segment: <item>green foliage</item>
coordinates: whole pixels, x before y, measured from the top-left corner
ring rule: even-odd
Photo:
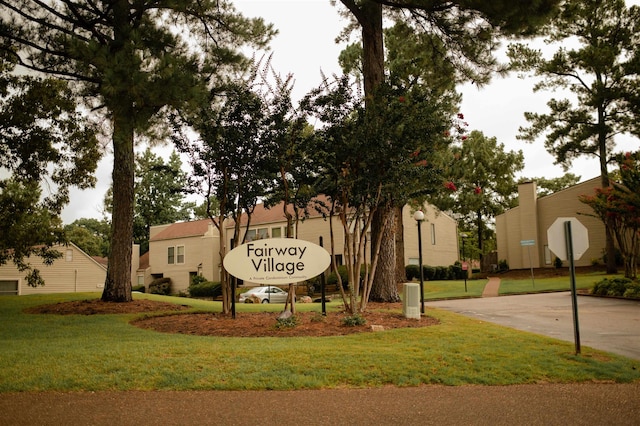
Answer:
[[[555,257],[554,260],[554,266],[557,270],[558,269],[563,267],[563,261],[559,257]]]
[[[0,182],[0,265],[12,261],[20,271],[25,273],[27,282],[31,287],[45,284],[38,270],[32,268],[29,262],[29,256],[41,256],[47,265],[62,255],[52,246],[66,242],[59,213],[69,200],[70,187],[87,188],[95,184],[94,173],[101,153],[97,146],[94,127],[78,112],[69,86],[65,81],[53,79],[40,79],[22,76],[11,76],[12,65],[0,58],[0,169],[5,171]],[[46,186],[46,191],[42,190],[41,184]]]
[[[518,138],[531,142],[544,135],[546,148],[555,157],[557,162],[568,168],[574,159],[584,155],[595,155],[599,158],[603,179],[607,179],[606,172],[614,135],[627,132],[633,132],[637,121],[629,104],[629,99],[638,99],[638,77],[637,68],[634,64],[639,41],[637,35],[640,30],[640,16],[637,12],[637,7],[627,9],[624,0],[585,1],[572,0],[562,3],[560,12],[545,30],[545,41],[556,45],[558,49],[552,57],[544,58],[541,50],[535,50],[525,44],[510,45],[509,53],[513,70],[531,72],[542,78],[533,90],[550,89],[567,89],[574,95],[574,99],[552,99],[548,102],[549,112],[544,114],[528,112],[524,115],[530,123],[530,127],[521,129]]]
[[[418,265],[406,265],[405,268],[406,279],[409,281],[420,278],[420,266]]]
[[[350,315],[343,318],[342,320],[342,324],[349,327],[353,327],[358,326],[365,325],[367,321],[366,320],[365,318],[358,314],[353,314],[355,315]]]
[[[640,152],[630,153],[618,156],[617,161],[620,166],[620,182],[605,188],[596,188],[595,195],[583,195],[579,199],[592,208],[596,216],[609,226],[614,235],[625,266],[625,277],[632,279],[637,278],[637,266],[640,255],[640,222],[639,218],[640,208]]]
[[[637,297],[640,293],[640,283],[627,278],[615,278],[611,279],[605,278],[595,284],[592,290],[592,294],[604,296],[627,297]]]
[[[159,278],[152,281],[149,285],[149,294],[166,295],[171,295],[171,279],[167,277],[163,278]]]
[[[299,318],[294,315],[290,315],[292,316],[284,317],[278,317],[276,321],[275,327],[276,329],[280,329],[293,328],[299,324]]]
[[[498,261],[498,271],[503,271],[501,272],[507,271],[509,270],[509,266],[507,260],[503,259]]]
[[[67,239],[75,244],[86,253],[92,256],[108,257],[110,248],[110,225],[106,220],[88,219],[79,219],[64,227],[65,234]]]
[[[169,2],[160,7],[154,2],[100,2],[91,6],[53,2],[44,7],[26,0],[16,0],[10,8],[4,8],[3,25],[0,29],[1,43],[28,71],[51,74],[73,80],[74,92],[70,92],[68,98],[82,100],[93,114],[101,114],[110,125],[113,157],[113,225],[112,254],[122,257],[109,262],[103,295],[105,301],[128,301],[132,298],[127,284],[131,277],[131,257],[127,255],[133,237],[134,177],[134,148],[137,136],[146,136],[153,140],[162,140],[161,116],[170,110],[185,109],[192,102],[205,96],[207,82],[223,79],[223,74],[247,64],[246,58],[240,51],[242,46],[264,47],[275,31],[260,18],[248,19],[240,15],[231,4],[224,1],[208,2],[191,1]],[[77,162],[83,152],[79,149],[73,151],[73,161]],[[97,151],[99,145],[94,141],[86,145]]]
[[[217,282],[211,282],[206,280],[199,282],[192,282],[188,289],[189,295],[196,298],[210,298],[214,299],[222,295],[222,288],[221,283]]]
[[[136,286],[132,286],[132,291],[135,292],[145,293],[146,291],[146,289],[144,285],[140,285]]]
[[[534,181],[536,182],[537,192],[537,197],[543,197],[573,186],[580,182],[580,176],[577,176],[571,173],[566,173],[562,176],[554,178],[537,177],[531,178],[523,178],[518,183]]]

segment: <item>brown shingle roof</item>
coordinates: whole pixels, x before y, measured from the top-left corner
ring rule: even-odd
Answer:
[[[202,220],[174,223],[150,239],[150,241],[155,241],[172,239],[196,236],[203,236],[208,230],[209,224],[212,223],[210,219],[204,219]]]
[[[263,204],[257,204],[251,218],[251,226],[255,225],[271,223],[284,222],[287,220],[283,208],[284,202],[279,203],[267,209]],[[308,209],[309,217],[320,217],[322,214],[315,209],[316,203],[314,202],[318,201],[322,203],[328,204],[328,199],[324,196],[316,196],[309,204]],[[241,224],[246,226],[247,219],[247,215],[243,214],[241,218]],[[288,212],[294,215],[293,207],[289,204],[287,207]],[[227,226],[233,226],[233,221]]]

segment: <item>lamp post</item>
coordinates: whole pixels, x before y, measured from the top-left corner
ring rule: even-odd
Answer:
[[[422,252],[421,224],[424,219],[424,214],[420,209],[414,213],[414,219],[416,220],[418,228],[418,238],[419,260],[420,282],[420,310],[421,314],[424,314],[424,291],[423,287],[424,279]]]
[[[466,264],[465,259],[465,241],[467,237],[467,233],[461,233],[460,235],[462,242],[462,268],[464,272],[465,292],[466,294],[467,290],[467,284],[468,268],[468,264]]]

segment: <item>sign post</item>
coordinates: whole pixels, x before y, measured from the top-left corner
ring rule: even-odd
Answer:
[[[578,315],[577,296],[575,276],[575,267],[574,260],[578,260],[589,247],[588,238],[588,231],[586,227],[574,217],[560,217],[547,229],[547,234],[549,249],[555,253],[558,258],[569,261],[574,328],[575,348],[577,356],[581,351]]]
[[[535,288],[535,284],[534,277],[533,266],[531,258],[531,246],[535,246],[535,240],[521,240],[520,244],[527,247],[529,260],[531,275],[532,283],[534,290]]]

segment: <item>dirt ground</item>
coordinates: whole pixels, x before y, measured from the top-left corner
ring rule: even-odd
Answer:
[[[146,313],[154,315],[145,315],[132,321],[133,326],[169,333],[177,333],[193,335],[237,337],[289,337],[304,336],[313,337],[343,335],[383,329],[421,327],[437,324],[437,320],[429,317],[419,319],[408,319],[401,315],[401,304],[383,304],[369,303],[367,311],[362,316],[366,321],[365,325],[355,326],[343,325],[343,320],[347,315],[342,312],[331,312],[324,316],[317,312],[296,312],[297,325],[290,327],[277,327],[278,312],[237,313],[235,319],[230,316],[219,313],[178,313],[189,307],[148,300],[136,300],[126,303],[103,302],[98,299],[58,303],[34,307],[27,312],[37,314],[82,315],[109,314]]]

